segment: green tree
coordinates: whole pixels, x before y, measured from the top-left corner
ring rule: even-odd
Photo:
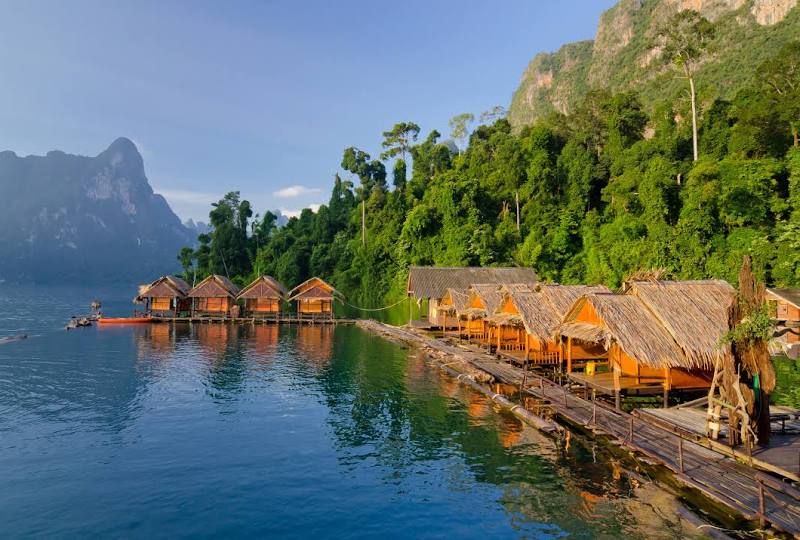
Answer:
[[[461,113],[451,118],[448,123],[451,131],[451,135],[452,139],[461,143],[459,148],[464,148],[465,142],[469,134],[469,127],[474,122],[475,118],[472,113]]]
[[[777,54],[760,65],[757,71],[757,78],[761,81],[769,99],[773,102],[781,118],[789,126],[794,147],[800,146],[800,41],[794,41],[784,46]]]
[[[695,79],[698,68],[708,52],[709,47],[715,35],[715,29],[711,22],[697,12],[690,10],[683,10],[671,17],[659,30],[660,45],[662,49],[662,56],[674,64],[688,81],[691,107],[692,127],[693,158],[696,162],[699,156],[698,149],[698,121]]]

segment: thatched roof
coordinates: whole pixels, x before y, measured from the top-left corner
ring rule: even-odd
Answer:
[[[189,291],[187,296],[191,298],[223,298],[225,297],[236,298],[239,292],[239,288],[225,276],[217,275],[210,275]]]
[[[563,318],[570,309],[577,299],[586,294],[599,293],[608,293],[612,292],[606,286],[600,285],[572,285],[544,284],[537,288],[544,297],[556,311],[559,321]],[[547,332],[551,336],[552,328]]]
[[[469,307],[469,293],[465,290],[459,290],[450,288],[447,291],[440,304],[440,309],[444,309],[451,313],[454,313],[458,315],[464,314]]]
[[[484,284],[536,283],[539,279],[536,273],[532,268],[510,267],[486,268],[482,267],[424,267],[412,266],[409,270],[407,293],[419,299],[426,298],[441,299],[449,288],[460,290],[465,290],[474,283]]]
[[[318,277],[313,277],[309,279],[293,288],[288,294],[288,301],[300,299],[308,300],[325,299],[332,299],[334,295],[341,296],[334,287]]]
[[[474,296],[478,298],[485,308],[485,316],[490,316],[494,314],[501,305],[504,297],[499,284],[491,283],[479,283],[477,284],[472,284],[469,289],[470,293],[470,299]]]
[[[708,368],[713,366],[717,358],[730,354],[729,347],[720,346],[720,340],[729,330],[729,309],[735,299],[736,292],[730,284],[721,280],[698,280],[694,281],[635,281],[626,283],[624,287],[625,294],[636,296],[666,329],[684,353],[696,365]]]
[[[149,284],[141,287],[138,295],[136,299],[138,301],[145,298],[185,298],[191,288],[182,278],[170,275],[161,277]]]
[[[578,300],[567,315],[564,323],[558,326],[554,332],[558,335],[593,342],[601,342],[607,350],[614,342],[628,355],[644,365],[656,368],[705,368],[706,364],[686,356],[667,330],[638,297],[629,295],[595,293],[587,295]],[[587,302],[592,306],[600,319],[598,324],[575,320],[576,316]],[[588,328],[595,325],[595,329]]]
[[[768,288],[767,293],[796,307],[800,309],[800,288]]]
[[[560,324],[564,316],[578,298],[586,294],[611,292],[604,286],[566,285],[549,284],[536,287],[536,292],[519,289],[515,293],[513,289],[503,288],[510,291],[505,294],[519,312],[518,319],[511,318],[507,321],[513,324],[518,322],[524,326],[527,332],[542,342],[551,340],[556,326]],[[495,323],[502,324],[505,314],[499,313],[492,318]]]
[[[239,292],[238,299],[244,299],[267,298],[275,298],[280,299],[284,298],[287,292],[286,288],[279,282],[271,276],[260,276]]]

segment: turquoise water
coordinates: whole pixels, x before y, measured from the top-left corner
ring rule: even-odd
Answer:
[[[636,488],[605,453],[576,437],[556,443],[495,410],[490,402],[443,376],[414,353],[352,327],[185,325],[156,325],[64,331],[59,328],[100,293],[109,314],[124,314],[133,309],[125,292],[0,288],[0,335],[28,332],[30,339],[0,346],[0,533],[4,537],[70,538],[75,537],[168,538],[180,537],[385,538],[443,538],[675,537],[684,534],[664,499],[651,506],[653,494]]]

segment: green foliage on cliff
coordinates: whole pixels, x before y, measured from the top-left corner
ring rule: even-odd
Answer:
[[[509,118],[516,129],[543,118],[554,111],[572,113],[591,89],[602,89],[613,93],[636,91],[650,113],[651,106],[664,100],[676,101],[682,106],[676,111],[684,116],[689,114],[688,101],[685,97],[685,81],[656,61],[661,53],[658,33],[673,14],[677,3],[663,0],[622,0],[601,17],[595,39],[566,45],[556,52],[539,54],[531,61],[513,98]],[[757,17],[753,1],[746,1],[737,9],[724,2],[702,2],[702,15],[714,21],[714,38],[709,48],[714,52],[698,67],[697,76],[701,110],[705,110],[716,98],[732,100],[740,90],[753,84],[757,79],[757,67],[800,34],[800,7],[794,7],[777,23],[764,16]]]
[[[757,277],[768,284],[787,286],[800,285],[800,148],[793,146],[792,126],[776,100],[764,98],[760,83],[744,89],[731,101],[716,100],[700,122],[700,160],[692,163],[691,133],[685,122],[677,125],[674,104],[664,101],[648,113],[636,93],[591,92],[570,116],[554,115],[514,133],[506,118],[475,128],[463,153],[440,141],[437,131],[407,146],[412,160],[408,179],[406,162],[398,158],[394,167],[394,190],[387,187],[386,164],[351,146],[344,151],[342,166],[359,185],[337,176],[329,202],[315,213],[307,209],[282,228],[275,228],[273,215],[252,222],[250,235],[242,236],[249,206],[232,194],[212,209],[213,232],[194,253],[181,253],[188,276],[238,268],[241,282],[250,279],[252,274],[270,274],[291,287],[314,274],[330,280],[354,305],[383,306],[403,296],[408,265],[520,265],[534,267],[543,279],[567,283],[602,283],[615,287],[632,271],[659,267],[676,279],[719,277],[734,283],[744,253],[752,255]],[[520,201],[519,231],[516,214],[517,193]],[[775,58],[794,52],[788,47]],[[362,237],[362,211],[367,233]]]

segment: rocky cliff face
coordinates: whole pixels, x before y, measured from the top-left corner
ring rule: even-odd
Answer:
[[[798,0],[621,0],[601,16],[594,40],[566,45],[554,53],[540,53],[531,61],[512,100],[509,117],[514,126],[525,125],[553,111],[569,113],[576,103],[592,88],[603,88],[613,91],[635,90],[641,93],[647,107],[657,100],[673,98],[680,90],[680,85],[672,74],[654,63],[660,52],[653,47],[654,35],[661,24],[679,10],[694,9],[717,24],[716,52],[702,69],[700,80],[708,83],[702,94],[708,99],[718,96],[729,97],[750,81],[755,67],[785,42],[800,37],[800,8],[796,8]]]
[[[0,216],[0,278],[12,281],[74,281],[79,279],[87,283],[147,279],[177,267],[176,254],[181,245],[190,245],[194,239],[160,195],[154,193],[146,177],[142,157],[129,139],[119,138],[97,157],[85,157],[53,151],[44,156],[19,157],[13,152],[0,152],[0,200],[7,201]]]

